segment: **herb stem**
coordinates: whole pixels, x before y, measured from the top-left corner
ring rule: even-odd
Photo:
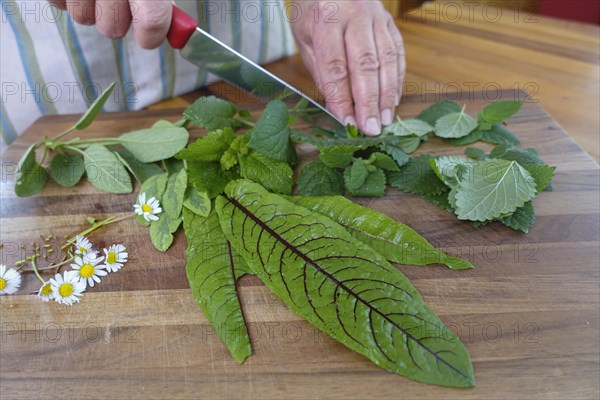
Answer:
[[[46,282],[41,276],[39,273],[35,263],[35,258],[37,257],[31,257],[31,265],[33,269],[33,271],[41,282],[43,283],[41,284],[45,284]]]
[[[252,121],[241,118],[236,118],[237,121],[249,127],[254,128],[255,128],[255,124]]]

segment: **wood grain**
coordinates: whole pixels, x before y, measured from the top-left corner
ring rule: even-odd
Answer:
[[[0,298],[0,391],[3,399],[26,399],[43,397],[136,398],[154,399],[197,398],[297,399],[312,398],[355,399],[406,398],[467,399],[542,398],[597,398],[599,394],[599,310],[600,172],[597,163],[578,146],[536,102],[526,102],[523,111],[510,121],[510,128],[519,134],[523,147],[537,147],[543,160],[558,167],[553,192],[544,192],[534,201],[538,214],[537,223],[527,236],[494,224],[477,229],[411,195],[390,189],[384,198],[359,198],[355,200],[408,224],[449,253],[468,257],[476,266],[475,270],[455,272],[442,267],[399,266],[445,323],[461,337],[473,358],[477,387],[471,390],[456,390],[420,384],[382,370],[363,357],[339,345],[296,316],[255,278],[244,278],[240,283],[240,293],[255,352],[242,367],[236,364],[216,337],[194,302],[184,274],[185,237],[179,234],[167,255],[156,252],[149,243],[147,230],[129,220],[94,233],[90,239],[99,247],[122,241],[130,250],[130,261],[122,270],[103,279],[101,284],[87,292],[80,303],[72,307],[41,303],[33,293]],[[44,235],[52,234],[60,238],[86,228],[85,216],[125,215],[131,212],[136,193],[118,196],[98,192],[86,183],[67,190],[51,182],[39,196],[20,200],[13,193],[14,175],[6,172],[0,194],[2,262],[10,265]],[[159,118],[176,121],[182,109],[161,109],[129,113],[102,114],[86,133],[86,137],[113,135],[149,126]],[[69,126],[77,116],[43,117],[9,147],[2,161],[4,166],[11,166],[30,143]],[[425,105],[419,95],[408,96],[397,111],[403,117],[415,116]],[[460,154],[463,149],[446,146],[441,140],[431,139],[418,151],[439,154]],[[40,287],[34,276],[27,274],[22,293],[30,293]],[[241,95],[222,84],[211,87],[219,93],[243,101]],[[475,113],[486,101],[476,95],[467,108]],[[260,109],[260,103],[246,101],[246,106]],[[504,92],[507,97],[523,95],[517,92]],[[200,129],[192,130],[194,137],[205,133]],[[292,69],[290,76],[303,78]]]

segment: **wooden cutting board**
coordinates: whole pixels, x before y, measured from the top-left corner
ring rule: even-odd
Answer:
[[[527,236],[495,223],[478,229],[412,195],[390,190],[384,198],[364,198],[356,200],[413,227],[433,243],[452,254],[468,257],[477,268],[469,271],[451,271],[443,267],[399,266],[446,324],[461,337],[473,359],[477,387],[463,391],[422,384],[385,371],[322,334],[291,312],[255,278],[244,278],[240,285],[240,294],[255,352],[242,366],[235,364],[195,304],[184,274],[185,237],[179,233],[172,248],[165,255],[152,249],[147,230],[131,220],[97,231],[89,238],[99,248],[115,243],[126,244],[131,258],[123,270],[105,277],[100,285],[87,291],[79,304],[70,307],[40,302],[34,294],[1,297],[0,390],[2,398],[203,398],[279,399],[284,398],[457,398],[461,399],[524,398],[597,398],[599,394],[599,168],[536,103],[528,101],[509,126],[522,140],[522,147],[536,147],[545,161],[558,167],[553,192],[544,192],[533,201],[539,218]],[[42,117],[3,154],[1,201],[1,262],[10,265],[41,241],[40,235],[62,238],[85,229],[85,216],[103,217],[130,213],[138,192],[120,196],[100,193],[85,182],[67,190],[51,182],[40,195],[30,198],[16,198],[13,192],[15,163],[30,143],[61,131],[75,121],[78,116]],[[178,120],[181,109],[104,114],[83,134],[87,137],[114,135],[149,126],[158,119]],[[398,110],[402,117],[413,116],[436,98],[409,97]],[[448,146],[434,137],[419,150],[439,154],[462,154],[462,149]],[[32,274],[27,275],[22,293],[32,293],[40,286]],[[466,109],[473,114],[483,107],[482,99],[472,99]]]

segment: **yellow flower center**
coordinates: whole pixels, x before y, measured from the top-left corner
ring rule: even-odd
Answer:
[[[113,264],[115,263],[117,258],[115,253],[113,252],[109,252],[107,256],[107,260],[106,260],[108,264]]]
[[[52,288],[50,284],[46,283],[41,289],[41,294],[45,296],[49,296],[52,292]]]
[[[93,266],[90,264],[85,264],[81,267],[80,271],[80,275],[84,278],[89,278],[93,276],[94,272],[94,266]]]
[[[0,290],[4,290],[6,288],[7,284],[6,280],[4,278],[0,278]]]
[[[151,213],[152,211],[152,207],[147,204],[143,204],[141,208],[144,213]]]
[[[87,251],[88,250],[84,247],[80,246],[79,248],[79,252],[82,253],[86,253]]]
[[[74,289],[72,285],[67,283],[63,283],[59,288],[59,293],[61,296],[62,297],[67,297],[71,295],[73,293]]]

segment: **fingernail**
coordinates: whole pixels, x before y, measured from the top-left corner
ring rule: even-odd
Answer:
[[[356,126],[356,121],[354,117],[353,116],[349,116],[344,119],[344,125],[351,125]]]
[[[391,109],[385,109],[381,114],[381,121],[383,125],[389,125],[393,122],[392,119],[393,118]]]
[[[377,118],[373,117],[367,120],[365,126],[365,133],[369,135],[374,136],[379,134],[381,130],[381,126],[379,121]]]
[[[400,103],[400,94],[397,93],[396,96],[395,102],[395,106],[398,106]]]

